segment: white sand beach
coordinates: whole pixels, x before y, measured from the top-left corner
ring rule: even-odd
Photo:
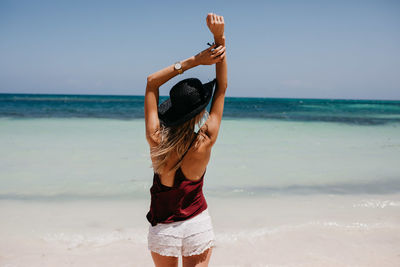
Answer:
[[[364,195],[353,196],[316,195],[312,196],[248,198],[244,199],[208,197],[209,209],[214,224],[217,241],[209,266],[397,266],[400,258],[399,250],[400,244],[400,194],[395,195],[379,196]],[[18,201],[1,201],[1,216],[0,266],[153,266],[146,238],[148,224],[142,219],[147,209],[148,201],[138,200],[136,201],[78,201],[45,203]]]

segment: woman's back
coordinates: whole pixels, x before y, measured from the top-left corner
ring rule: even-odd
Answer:
[[[207,122],[199,131],[194,140],[181,160],[180,166],[182,172],[188,180],[194,181],[198,181],[203,175],[208,165],[211,153],[212,144],[210,137],[206,134]],[[160,179],[162,184],[166,186],[171,186],[174,184],[174,180],[175,174],[177,170],[174,171],[174,167],[176,163],[180,161],[177,152],[171,154],[164,168],[164,172],[159,174]]]

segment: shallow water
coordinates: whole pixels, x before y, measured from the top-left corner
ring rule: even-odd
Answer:
[[[217,145],[213,148],[212,157],[206,173],[204,187],[208,194],[215,197],[282,194],[330,194],[395,193],[400,191],[400,170],[397,163],[400,158],[400,124],[394,124],[375,126],[354,125],[320,122],[295,122],[240,119],[242,120],[223,120]],[[149,152],[144,136],[144,121],[140,119],[134,120],[90,119],[62,119],[58,118],[13,120],[2,118],[0,122],[0,150],[1,199],[22,199],[50,201],[57,199],[124,199],[147,198],[152,181],[152,171],[150,167]]]

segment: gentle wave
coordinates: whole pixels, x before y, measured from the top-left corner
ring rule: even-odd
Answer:
[[[396,207],[400,207],[400,201],[382,200],[374,199],[370,199],[368,200],[363,200],[358,203],[353,204],[353,207],[357,207],[374,208],[379,208]]]
[[[389,229],[400,229],[400,225],[389,223],[371,223],[359,222],[345,223],[334,221],[311,221],[306,223],[294,224],[290,224],[271,227],[262,227],[253,229],[241,230],[231,230],[218,232],[214,229],[216,240],[220,243],[232,243],[246,241],[252,242],[256,239],[264,238],[268,236],[299,231],[308,231],[317,228],[322,229],[339,229],[345,231],[369,231]],[[147,229],[127,229],[116,229],[108,232],[92,233],[67,233],[63,232],[47,233],[40,237],[43,241],[51,243],[56,242],[66,245],[70,249],[84,246],[95,247],[106,246],[116,242],[126,241],[138,244],[147,244]]]
[[[311,230],[316,228],[323,229],[331,229],[333,228],[342,230],[347,231],[355,230],[360,231],[368,231],[386,229],[400,229],[400,225],[396,224],[388,223],[368,223],[358,222],[348,223],[344,223],[333,221],[311,221],[309,222],[303,223],[295,225],[291,224],[284,225],[273,227],[263,227],[256,229],[244,230],[232,232],[229,231],[217,234],[217,239],[221,242],[225,243],[229,243],[241,241],[251,241],[255,239],[262,238],[267,236],[290,232],[306,230]]]
[[[40,237],[44,241],[52,243],[53,242],[58,242],[66,244],[69,249],[76,248],[82,246],[89,246],[94,247],[105,246],[111,244],[115,242],[125,241],[143,244],[147,242],[147,233],[141,230],[131,229],[117,229],[112,231],[108,232],[94,234],[70,233],[59,232],[57,233],[47,233]]]

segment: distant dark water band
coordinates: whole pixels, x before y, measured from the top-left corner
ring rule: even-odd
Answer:
[[[400,123],[400,101],[370,100],[306,99],[246,98],[235,98],[227,97],[225,102],[224,119],[269,119],[285,121],[324,122],[331,122],[362,125],[379,125],[391,123]],[[14,94],[0,94],[0,117],[15,118],[103,118],[127,120],[132,119],[144,118],[144,96],[96,96],[74,95],[36,95]],[[161,97],[160,102],[167,98]]]

